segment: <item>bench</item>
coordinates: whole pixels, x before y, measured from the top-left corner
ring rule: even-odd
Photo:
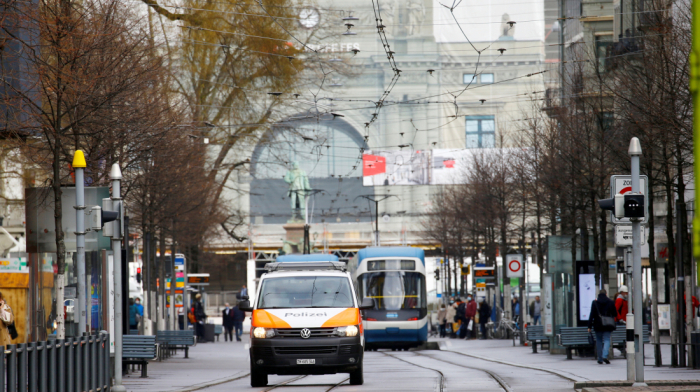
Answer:
[[[188,358],[188,354],[189,346],[193,346],[195,343],[195,338],[192,330],[179,330],[177,331],[157,331],[156,336],[156,340],[158,343],[166,346],[164,351],[166,351],[168,356],[171,355],[171,350],[184,349],[185,351],[185,358]]]
[[[219,337],[223,332],[223,326],[215,323],[214,332],[217,343],[219,341]]]
[[[122,360],[123,364],[137,364],[141,366],[141,378],[146,378],[148,361],[156,358],[157,352],[156,337],[151,335],[124,335],[122,342]]]
[[[587,327],[561,327],[560,333],[557,337],[560,345],[566,347],[567,359],[572,359],[572,350],[584,348],[595,349],[595,347],[591,346],[588,340],[589,333]],[[616,330],[611,333],[611,346],[618,349],[624,353],[626,350],[626,332],[625,325],[618,325]],[[649,343],[649,329],[648,325],[643,325],[643,343]]]
[[[623,354],[623,356],[626,356],[626,325],[618,325],[616,330],[612,332],[611,337],[611,346],[620,350]],[[643,324],[643,338],[642,336],[643,343],[650,343],[649,329],[649,325]]]
[[[538,326],[528,325],[526,331],[527,340],[532,342],[533,353],[537,353],[537,346],[539,342],[540,348],[544,350],[544,343],[549,347],[549,337],[544,335],[544,326]]]

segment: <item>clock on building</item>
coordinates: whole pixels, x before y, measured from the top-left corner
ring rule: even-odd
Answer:
[[[317,26],[320,20],[320,15],[317,9],[312,7],[308,7],[302,9],[299,14],[299,21],[302,26],[308,29],[311,29]]]

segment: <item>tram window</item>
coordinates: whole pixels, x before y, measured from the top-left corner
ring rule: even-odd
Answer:
[[[371,260],[373,261],[368,261],[367,266],[367,271],[388,270],[415,270],[415,260]]]
[[[380,310],[399,310],[424,308],[426,306],[425,293],[425,279],[423,275],[415,272],[391,271],[387,272],[374,272],[363,274],[360,279],[361,281],[361,291],[363,298],[371,298],[375,300],[375,309]]]

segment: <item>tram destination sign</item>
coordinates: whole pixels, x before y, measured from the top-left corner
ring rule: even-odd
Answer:
[[[489,279],[493,279],[495,276],[495,269],[492,267],[474,267],[474,274],[475,278]]]
[[[188,285],[195,286],[208,286],[209,282],[210,274],[206,273],[199,273],[197,274],[188,274],[187,277]]]

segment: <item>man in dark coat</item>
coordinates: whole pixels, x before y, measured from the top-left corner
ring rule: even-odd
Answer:
[[[196,321],[195,328],[197,338],[197,342],[206,342],[204,334],[204,326],[207,317],[205,312],[204,307],[201,301],[201,294],[197,293],[195,297],[193,308],[193,313],[195,317]]]
[[[480,299],[480,305],[478,310],[479,316],[479,322],[482,336],[481,339],[487,339],[488,337],[486,325],[490,319],[491,313],[491,306],[487,303],[485,299]]]
[[[240,309],[238,303],[232,310],[233,324],[234,324],[236,340],[241,342],[241,337],[243,330],[243,322],[245,318],[245,312]]]
[[[233,336],[232,334],[234,326],[233,310],[227,302],[225,308],[222,313],[222,317],[223,325],[224,329],[225,341],[233,341]]]
[[[615,303],[607,297],[607,293],[605,289],[601,289],[597,299],[592,302],[588,325],[588,332],[590,333],[592,328],[595,332],[596,338],[596,349],[598,357],[598,363],[601,364],[605,363],[610,364],[608,357],[611,340],[611,332],[616,329],[614,320],[617,314],[615,307]],[[602,317],[611,317],[610,321],[611,325],[604,325]]]

